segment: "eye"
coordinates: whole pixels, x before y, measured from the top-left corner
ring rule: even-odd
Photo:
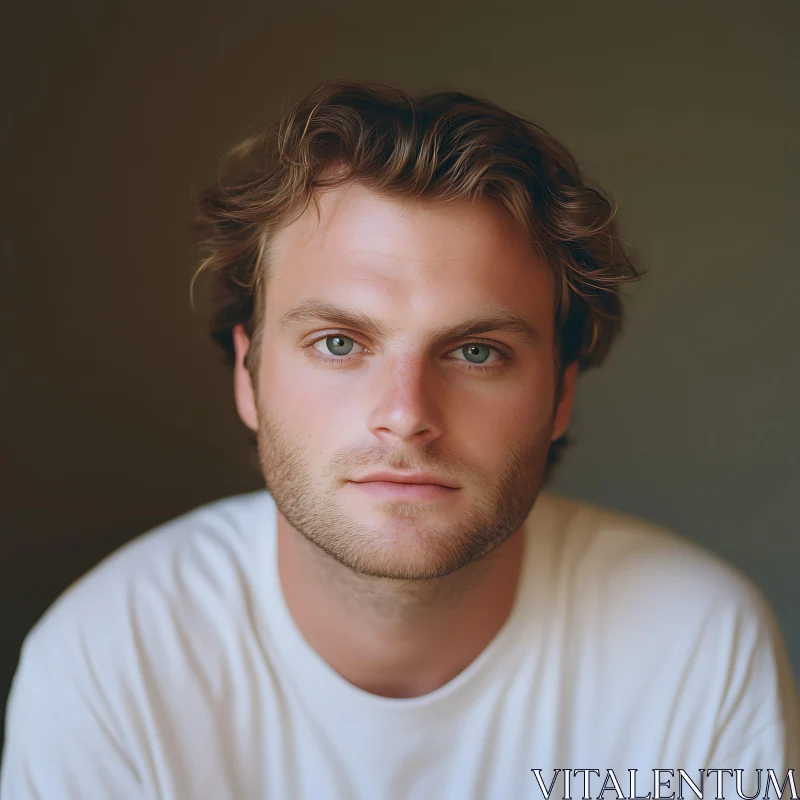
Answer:
[[[324,355],[327,354],[338,356],[345,356],[350,354],[356,344],[352,338],[338,334],[328,336],[313,343],[314,348]],[[321,349],[320,345],[324,346],[325,350]]]
[[[464,354],[468,362],[476,364],[483,364],[489,357],[494,348],[486,344],[476,342],[472,342],[464,345],[454,352],[460,352]]]

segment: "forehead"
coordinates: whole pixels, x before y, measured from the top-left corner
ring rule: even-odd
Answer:
[[[325,296],[332,300],[370,306],[377,313],[385,311],[416,322],[488,307],[503,307],[541,322],[553,313],[553,273],[533,254],[525,231],[503,211],[490,203],[409,201],[383,196],[356,184],[327,191],[319,196],[319,217],[311,207],[277,234],[271,247],[269,288],[267,292],[267,320],[309,297]]]

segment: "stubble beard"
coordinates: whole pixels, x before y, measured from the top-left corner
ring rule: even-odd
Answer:
[[[325,475],[316,480],[308,467],[307,448],[289,441],[280,433],[280,427],[263,408],[259,408],[258,454],[266,485],[279,510],[295,530],[338,562],[357,573],[367,576],[407,581],[421,581],[444,577],[476,561],[499,546],[518,530],[530,512],[544,482],[551,427],[541,430],[510,450],[499,479],[474,495],[467,511],[458,511],[458,518],[450,522],[441,522],[441,512],[433,514],[438,504],[412,501],[387,501],[382,507],[385,524],[378,526],[363,525],[347,514],[340,501],[343,484],[329,479],[336,474],[353,475],[361,471],[350,454],[336,458]],[[368,465],[377,468],[412,468],[406,461],[402,467],[377,452]],[[432,469],[449,462],[429,451],[426,460],[413,467]],[[465,497],[456,501],[463,510]],[[469,484],[457,491],[470,491]]]

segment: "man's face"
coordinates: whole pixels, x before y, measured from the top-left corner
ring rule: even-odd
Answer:
[[[554,292],[551,271],[532,256],[521,228],[490,204],[406,204],[351,185],[321,195],[319,221],[310,209],[276,236],[271,261],[255,394],[243,361],[249,343],[241,327],[236,328],[236,398],[240,416],[258,434],[260,458],[267,486],[285,520],[301,534],[352,570],[375,576],[412,579],[446,576],[493,549],[521,527],[541,487],[550,442],[565,432],[572,402],[575,365],[568,366],[558,406],[553,324]],[[452,488],[417,492],[399,485],[357,482],[369,474],[384,470],[432,473]],[[493,323],[479,333],[453,333],[458,326],[502,315],[523,321],[521,326],[502,328]],[[313,309],[323,305],[340,307],[361,320],[322,316]]]

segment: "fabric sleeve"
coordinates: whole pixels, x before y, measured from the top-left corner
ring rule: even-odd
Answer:
[[[104,798],[136,799],[145,796],[141,783],[120,739],[115,735],[112,715],[87,661],[76,659],[73,648],[60,649],[54,641],[36,641],[30,635],[24,644],[9,696],[0,782],[0,800],[92,800]]]
[[[755,790],[756,770],[761,769],[763,781],[759,796],[764,797],[769,770],[773,770],[779,784],[783,784],[789,770],[793,770],[796,785],[800,790],[800,709],[793,672],[778,624],[773,612],[758,590],[752,589],[749,602],[740,612],[735,629],[731,668],[726,678],[723,703],[720,708],[719,732],[708,768],[736,770],[741,769],[747,781],[743,787],[744,794],[752,794]],[[788,783],[783,798],[792,796]],[[776,797],[775,786],[770,786],[770,797]]]

